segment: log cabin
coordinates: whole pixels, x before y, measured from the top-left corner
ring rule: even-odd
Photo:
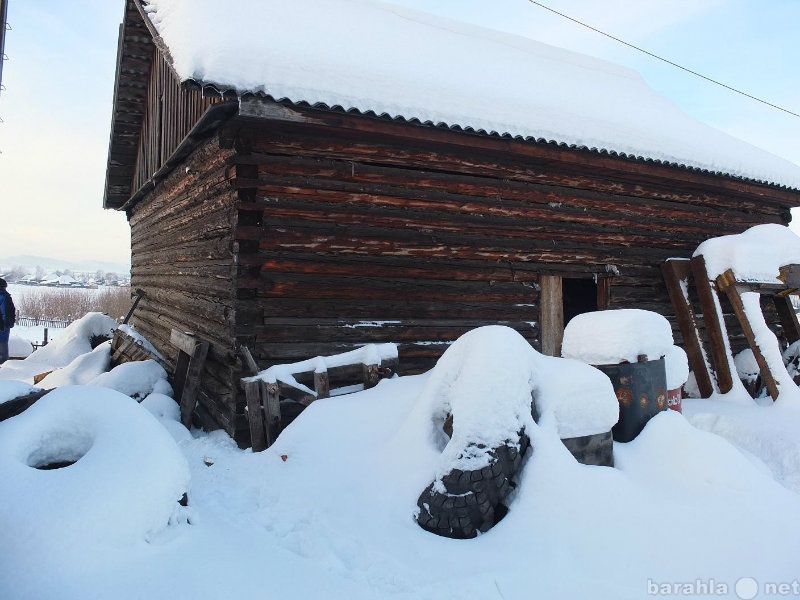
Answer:
[[[668,257],[689,257],[701,241],[764,223],[789,224],[791,208],[800,204],[800,168],[693,120],[647,86],[639,74],[615,65],[525,39],[370,0],[293,1],[126,0],[120,31],[104,207],[125,212],[131,227],[132,285],[145,293],[133,316],[134,327],[170,357],[170,330],[192,331],[210,343],[194,421],[208,429],[223,428],[242,445],[249,444],[239,347],[248,347],[260,368],[351,349],[370,342],[397,342],[402,373],[426,370],[461,333],[483,324],[505,324],[519,331],[537,350],[557,356],[565,322],[583,311],[612,308],[647,308],[673,318],[660,267]]]

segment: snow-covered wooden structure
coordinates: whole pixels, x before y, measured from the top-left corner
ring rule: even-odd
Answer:
[[[557,353],[565,319],[596,308],[634,307],[672,314],[659,266],[670,256],[688,256],[706,238],[739,232],[758,223],[788,223],[790,208],[800,204],[800,168],[696,122],[650,89],[638,75],[620,67],[527,40],[372,1],[176,0],[127,0],[120,40],[104,206],[126,211],[132,230],[132,281],[146,293],[133,322],[167,356],[171,329],[193,332],[210,342],[197,417],[206,427],[221,427],[247,444],[239,346],[248,346],[260,367],[345,351],[369,342],[398,342],[401,372],[425,369],[465,330],[488,323],[508,324],[545,353]]]

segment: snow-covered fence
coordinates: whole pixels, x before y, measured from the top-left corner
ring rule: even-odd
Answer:
[[[296,363],[276,365],[259,372],[256,364],[246,347],[241,348],[243,362],[254,375],[241,380],[245,391],[252,446],[253,451],[259,451],[271,446],[283,426],[281,401],[294,403],[301,410],[317,399],[341,395],[373,387],[383,378],[392,376],[397,370],[398,358],[397,345],[388,343],[384,344],[370,344],[349,352],[330,356],[320,356]]]
[[[16,324],[20,326],[33,327],[62,328],[68,327],[75,320],[68,320],[54,319],[19,316]]]

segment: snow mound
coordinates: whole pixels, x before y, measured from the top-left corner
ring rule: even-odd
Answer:
[[[681,347],[673,345],[664,357],[665,363],[666,378],[667,390],[673,390],[678,389],[686,383],[689,377],[689,371],[688,358],[685,351]]]
[[[648,360],[657,360],[666,355],[673,346],[673,338],[670,324],[664,317],[654,312],[637,309],[620,309],[584,313],[576,316],[566,325],[562,346],[562,357],[571,358],[593,365],[616,364],[623,362],[636,363],[640,355],[646,355]]]
[[[715,279],[730,268],[738,280],[771,283],[779,283],[778,275],[781,266],[800,263],[800,238],[788,227],[776,224],[763,224],[752,227],[740,234],[716,237],[702,242],[692,256],[703,255],[710,278]]]
[[[453,416],[452,436],[442,452],[440,476],[456,468],[467,471],[481,468],[489,464],[491,450],[505,444],[518,445],[520,432],[525,428],[533,429],[531,411],[533,380],[532,364],[535,359],[535,351],[523,337],[511,328],[500,326],[488,326],[472,330],[458,338],[445,352],[437,363],[419,400],[419,407],[432,418],[433,425],[440,429],[448,414]]]
[[[180,408],[176,401],[169,395],[155,391],[151,393],[141,401],[141,405],[151,413],[172,436],[176,442],[180,442],[192,439],[191,433],[181,424]]]
[[[154,360],[150,360],[124,363],[117,366],[110,371],[99,374],[90,381],[88,385],[110,388],[136,399],[142,399],[154,391],[164,391],[163,383],[166,383],[168,374],[164,368]]]
[[[619,419],[619,404],[609,377],[599,370],[580,361],[546,356],[536,353],[533,369],[533,394],[540,417],[539,422],[545,424],[550,418],[554,421],[558,436],[563,439],[593,435],[610,431]]]
[[[681,415],[673,411],[663,411],[650,420],[637,438],[625,445],[625,450],[616,454],[617,468],[642,480],[649,480],[653,486],[677,489],[691,489],[696,492],[706,488],[743,492],[766,487],[774,490],[778,485],[761,465],[750,460],[732,445],[719,436],[695,428]],[[664,448],[669,448],[669,460],[664,460]]]
[[[52,389],[58,387],[70,385],[86,385],[96,377],[107,371],[111,360],[111,341],[100,344],[92,351],[77,357],[66,366],[55,370],[40,381],[40,386],[45,389]]]
[[[81,386],[57,388],[23,413],[0,424],[0,480],[8,482],[0,499],[0,538],[17,553],[31,552],[30,556],[51,548],[78,550],[84,546],[129,544],[143,541],[166,526],[179,508],[178,502],[188,489],[189,473],[186,461],[173,440],[151,415],[130,398],[112,390]],[[75,461],[68,466],[46,470],[41,467]]]
[[[32,386],[20,381],[12,380],[0,380],[0,404],[7,402],[18,397],[27,395],[34,392],[40,391],[40,388]]]
[[[753,352],[750,348],[746,348],[737,354],[734,358],[734,363],[736,368],[737,374],[740,379],[749,383],[754,382],[760,375],[760,368],[758,365]]]
[[[84,317],[74,322],[69,326],[54,340],[46,346],[39,348],[24,361],[44,364],[54,368],[67,366],[76,358],[93,350],[92,339],[103,337],[110,340],[113,330],[118,326],[115,320],[102,313],[88,313]]]
[[[17,359],[26,358],[34,351],[33,346],[30,341],[13,335],[11,335],[9,339],[9,356]]]
[[[437,471],[439,477],[454,469],[473,470],[489,465],[491,450],[505,444],[518,445],[520,433],[524,428],[535,442],[534,424],[531,409],[534,398],[540,422],[552,424],[562,438],[583,436],[609,431],[618,420],[618,403],[609,379],[602,372],[578,361],[547,357],[538,353],[516,330],[503,326],[488,326],[475,329],[463,335],[450,346],[434,367],[416,405],[409,427],[418,427],[429,432],[428,439],[443,448]],[[447,442],[440,427],[450,413],[453,417],[452,437]]]

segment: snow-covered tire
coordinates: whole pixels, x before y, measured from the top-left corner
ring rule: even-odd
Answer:
[[[562,442],[578,462],[587,465],[592,465],[613,467],[613,440],[612,431],[598,434],[562,439]]]
[[[490,450],[490,464],[478,470],[469,471],[454,469],[440,479],[427,486],[418,499],[417,523],[423,528],[438,535],[458,539],[474,538],[478,532],[486,532],[506,514],[507,508],[503,502],[508,494],[515,486],[514,477],[520,469],[524,456],[530,445],[529,437],[521,432],[519,445],[509,443]]]
[[[179,504],[189,489],[190,475],[185,458],[173,439],[151,414],[129,397],[107,388],[85,386],[59,387],[46,395],[23,413],[0,423],[0,480],[8,484],[0,496],[0,537],[12,548],[46,547],[50,544],[73,543],[98,543],[127,544],[144,540],[166,526],[180,511]]]

